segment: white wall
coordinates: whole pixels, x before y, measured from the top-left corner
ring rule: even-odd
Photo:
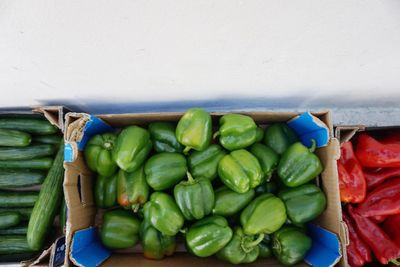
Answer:
[[[0,0],[0,107],[34,105],[44,103],[65,103],[91,111],[99,111],[94,108],[98,101],[103,103],[102,109],[106,111],[109,103],[132,103],[143,102],[238,98],[263,99],[273,107],[345,106],[396,106],[400,96],[400,0],[381,1],[373,0],[334,0],[330,1],[312,0],[299,1],[231,0],[175,0],[65,1],[43,0],[30,1]]]

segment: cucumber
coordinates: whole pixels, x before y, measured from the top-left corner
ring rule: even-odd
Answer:
[[[33,134],[44,135],[57,133],[58,130],[56,126],[52,125],[51,123],[46,120],[42,119],[17,118],[0,118],[0,129],[5,129],[18,130],[26,132]]]
[[[67,211],[66,204],[64,196],[62,202],[60,212],[59,218],[60,222],[61,233],[65,233],[66,228]]]
[[[0,188],[15,188],[24,187],[41,184],[43,181],[46,175],[43,171],[36,170],[22,169],[21,170],[15,169],[0,169]]]
[[[0,208],[0,212],[10,211],[14,212],[18,212],[20,215],[22,221],[29,221],[32,212],[32,208]]]
[[[0,262],[19,262],[28,260],[34,258],[34,257],[37,253],[32,252],[29,252],[25,253],[19,253],[0,255]]]
[[[29,248],[26,236],[24,235],[6,235],[4,236],[0,236],[0,255],[8,254],[6,255],[15,254],[26,253],[33,252],[33,250]]]
[[[37,145],[34,145],[26,147],[0,147],[0,160],[24,160],[36,158],[53,155],[55,151],[55,147],[53,145],[45,144],[41,144]]]
[[[19,225],[12,227],[11,227],[7,229],[0,229],[0,235],[26,235],[27,231],[27,224],[23,224],[25,225]]]
[[[0,191],[0,207],[3,208],[7,208],[28,207],[33,207],[38,198],[39,193],[37,192],[16,192]]]
[[[27,133],[15,130],[4,129],[0,129],[0,146],[1,146],[22,147],[27,146],[31,143],[31,135]]]
[[[54,162],[47,175],[42,185],[37,202],[35,203],[28,226],[27,239],[30,248],[34,250],[40,250],[43,246],[46,237],[51,229],[55,217],[59,210],[59,206],[63,196],[63,186],[64,170],[63,166],[64,154],[64,147],[62,142],[56,155]]]
[[[53,159],[49,157],[43,157],[45,158],[40,158],[28,160],[9,160],[1,161],[0,159],[0,168],[24,169],[26,169],[49,170],[52,165]]]
[[[46,135],[34,136],[33,139],[34,142],[46,144],[56,144],[56,145],[60,144],[61,140],[62,140],[62,136],[58,135],[59,134],[56,134],[52,135]]]
[[[0,229],[7,229],[7,228],[15,226],[19,224],[21,220],[20,218],[20,214],[17,212],[5,211],[7,212],[1,212],[0,215]]]

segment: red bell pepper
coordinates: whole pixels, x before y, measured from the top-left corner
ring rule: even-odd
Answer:
[[[383,222],[388,216],[382,215],[380,216],[373,216],[369,217],[374,223],[379,224]]]
[[[343,202],[358,203],[362,202],[365,198],[366,194],[366,183],[364,175],[361,166],[358,161],[354,154],[353,147],[351,142],[346,142],[341,145],[341,156],[338,162],[338,168],[339,182],[341,201]]]
[[[400,246],[399,246],[389,238],[389,237],[378,225],[374,223],[368,218],[362,216],[350,205],[348,205],[348,210],[350,215],[354,220],[357,232],[367,245],[370,247],[378,261],[382,264],[387,264],[390,262],[395,263],[396,265],[400,264],[399,260],[396,260],[400,258]]]
[[[383,228],[384,230],[399,247],[400,245],[400,214],[396,214],[396,215],[389,216],[385,222],[384,221]]]
[[[366,181],[367,185],[367,189],[370,190],[374,188],[386,180],[393,177],[400,176],[400,167],[395,167],[397,168],[384,168],[376,170],[377,171],[364,170],[364,174]]]
[[[394,131],[389,131],[391,132],[384,137],[385,138],[380,139],[380,142],[386,144],[400,144],[400,131],[396,130],[392,130]]]
[[[386,144],[382,143],[378,141],[372,137],[366,134],[361,134],[358,138],[358,142],[356,150],[356,155],[360,163],[365,167],[400,167],[400,144],[392,144],[394,143]]]
[[[360,204],[357,210],[360,215],[367,217],[374,216],[391,215],[400,213],[400,178],[395,178],[397,179],[392,179],[380,185],[368,194],[364,202]]]
[[[349,235],[349,244],[347,247],[347,255],[350,266],[353,267],[363,266],[366,263],[371,262],[372,258],[370,249],[358,235],[355,229],[354,224],[347,212],[343,211],[343,219],[347,226]]]

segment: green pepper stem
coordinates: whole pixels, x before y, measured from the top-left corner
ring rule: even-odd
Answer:
[[[185,150],[184,148],[183,152],[186,156],[189,152],[191,148],[192,147],[187,147],[189,146],[185,147]]]
[[[390,262],[398,266],[400,266],[400,261],[396,259],[392,259]]]
[[[140,205],[141,204],[133,204],[131,207],[134,213],[137,213],[139,211]]]
[[[310,149],[308,150],[313,153],[316,149],[316,143],[315,139],[311,139],[312,144]]]
[[[246,244],[250,247],[254,247],[258,245],[263,240],[265,235],[262,233],[252,242]]]
[[[247,242],[248,238],[251,238],[248,236],[243,239],[242,238],[242,242],[241,246],[243,250],[247,253],[249,252],[260,243],[261,243],[264,238],[265,235],[262,233],[260,233],[256,239],[250,242]]]
[[[213,134],[213,139],[216,139],[217,136],[219,136],[220,132],[218,131]]]
[[[189,184],[190,183],[194,183],[195,181],[193,177],[190,172],[187,172],[187,176]]]
[[[179,232],[183,234],[186,234],[187,232],[187,228],[183,229],[180,229]]]

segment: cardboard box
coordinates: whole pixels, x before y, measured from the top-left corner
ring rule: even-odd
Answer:
[[[131,125],[140,125],[144,126],[151,122],[158,121],[178,121],[183,113],[158,113],[105,115],[93,116],[83,113],[68,113],[66,117],[65,144],[65,175],[64,188],[68,211],[68,215],[66,239],[66,252],[72,262],[66,262],[67,265],[73,263],[79,266],[125,266],[134,264],[138,266],[187,266],[189,261],[191,266],[203,266],[207,264],[218,266],[229,266],[226,262],[211,258],[202,259],[183,253],[183,249],[179,246],[179,252],[173,256],[160,261],[153,261],[145,259],[140,253],[112,253],[103,247],[97,236],[97,230],[94,226],[98,225],[98,211],[94,203],[92,190],[94,177],[87,167],[85,163],[82,151],[87,141],[92,135]],[[314,223],[309,225],[309,229],[313,238],[313,249],[306,257],[314,266],[333,266],[340,260],[341,256],[340,242],[335,234],[339,235],[343,241],[343,234],[336,162],[339,156],[338,141],[333,136],[333,131],[330,112],[326,111],[312,113],[326,125],[329,138],[326,146],[318,148],[316,152],[324,165],[324,169],[318,182],[327,196],[327,209]],[[275,122],[285,122],[300,114],[292,112],[239,112],[251,116],[259,124],[264,125]],[[280,266],[274,259],[258,260],[251,265],[256,266]],[[212,113],[214,125],[224,113]],[[133,251],[140,252],[140,245]],[[339,265],[344,266],[342,260]],[[305,266],[305,262],[298,265]]]
[[[64,116],[68,111],[65,107],[59,106],[44,106],[42,107],[30,108],[8,109],[4,109],[0,110],[0,117],[11,115],[34,117],[42,117],[46,118],[49,122],[59,128],[62,133],[64,129]],[[65,256],[64,250],[58,249],[58,253],[56,253],[56,247],[65,247],[65,238],[61,237],[64,234],[59,231],[55,235],[49,237],[48,244],[50,244],[44,251],[38,254],[38,256],[32,259],[25,261],[21,263],[22,266],[41,266],[43,265],[48,266],[50,262],[50,266],[59,266],[63,264]],[[34,187],[24,188],[18,190],[39,190],[41,187],[36,186]],[[57,219],[56,218],[55,223],[56,230],[59,230]],[[58,265],[51,264],[56,261],[57,258]],[[20,263],[12,263],[14,264],[18,264]]]

